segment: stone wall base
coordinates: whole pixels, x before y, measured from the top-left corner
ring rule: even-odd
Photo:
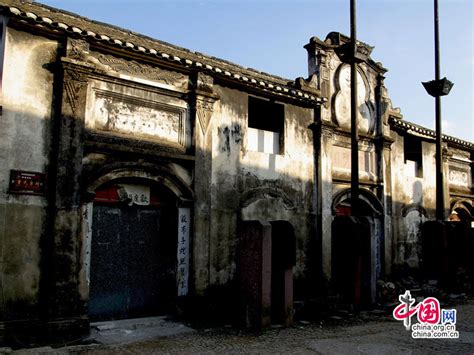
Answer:
[[[78,342],[90,333],[90,325],[88,317],[76,317],[74,318],[50,320],[46,322],[38,319],[27,319],[11,321],[0,321],[0,346],[8,346],[14,349],[40,346],[46,344],[65,344]]]

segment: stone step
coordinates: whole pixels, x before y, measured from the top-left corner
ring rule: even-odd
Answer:
[[[126,329],[133,330],[143,328],[154,327],[158,327],[164,325],[167,320],[168,316],[161,316],[157,317],[138,318],[98,322],[91,323],[91,327],[96,329],[100,331],[118,329]]]

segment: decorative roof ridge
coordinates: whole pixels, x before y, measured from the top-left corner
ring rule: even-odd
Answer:
[[[317,46],[327,49],[335,50],[343,45],[351,42],[350,37],[340,32],[334,31],[327,34],[326,38],[323,40],[316,36],[311,37],[308,43],[304,47],[307,49]],[[389,70],[385,68],[381,62],[377,62],[370,57],[370,53],[375,47],[357,39],[356,41],[358,45],[369,49],[369,54],[366,61],[367,64],[373,67],[381,73],[384,74]]]
[[[299,100],[319,103],[324,100],[312,92],[305,91],[304,88],[295,88],[294,80],[286,79],[281,77],[238,65],[234,63],[177,46],[112,25],[88,19],[82,16],[38,3],[28,3],[17,0],[0,0],[0,7],[16,17],[34,24],[82,38],[97,42],[104,42],[125,49],[166,60],[188,67],[194,66],[200,69],[231,80],[245,83],[269,91],[294,97]]]
[[[405,131],[411,131],[414,133],[432,138],[436,138],[436,132],[433,130],[411,122],[398,118],[390,117],[389,124],[397,128],[401,129]],[[454,143],[470,149],[474,149],[474,143],[467,141],[451,136],[443,134],[442,136],[444,141]]]

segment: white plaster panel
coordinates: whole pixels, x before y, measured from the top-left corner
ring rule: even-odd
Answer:
[[[351,149],[349,148],[337,146],[333,146],[331,150],[331,155],[332,161],[333,171],[343,173],[351,173]],[[359,169],[361,177],[368,177],[371,179],[375,179],[376,175],[376,171],[375,156],[374,152],[368,151],[358,151],[359,159]]]
[[[336,95],[334,103],[335,105],[334,110],[338,124],[343,128],[350,129],[351,125],[351,93],[350,89],[351,83],[350,66],[346,65],[343,65],[340,70],[337,79],[340,90]],[[374,115],[369,103],[370,90],[366,82],[358,70],[357,75],[357,103],[358,117],[359,131],[363,133],[369,133],[374,124]]]
[[[191,133],[190,122],[186,101],[134,88],[130,88],[115,84],[94,81],[92,87],[89,92],[86,119],[86,128],[104,133],[121,135],[130,138],[143,139],[157,142],[161,144],[174,146],[189,147],[191,142]]]

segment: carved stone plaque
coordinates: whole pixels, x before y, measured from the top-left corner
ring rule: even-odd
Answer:
[[[466,171],[454,170],[450,170],[449,175],[449,183],[457,186],[468,187],[469,185],[468,172]]]
[[[92,129],[125,135],[129,138],[136,138],[157,141],[162,143],[187,147],[190,141],[190,132],[185,109],[167,104],[154,102],[144,99],[102,90],[96,90],[94,103]]]

